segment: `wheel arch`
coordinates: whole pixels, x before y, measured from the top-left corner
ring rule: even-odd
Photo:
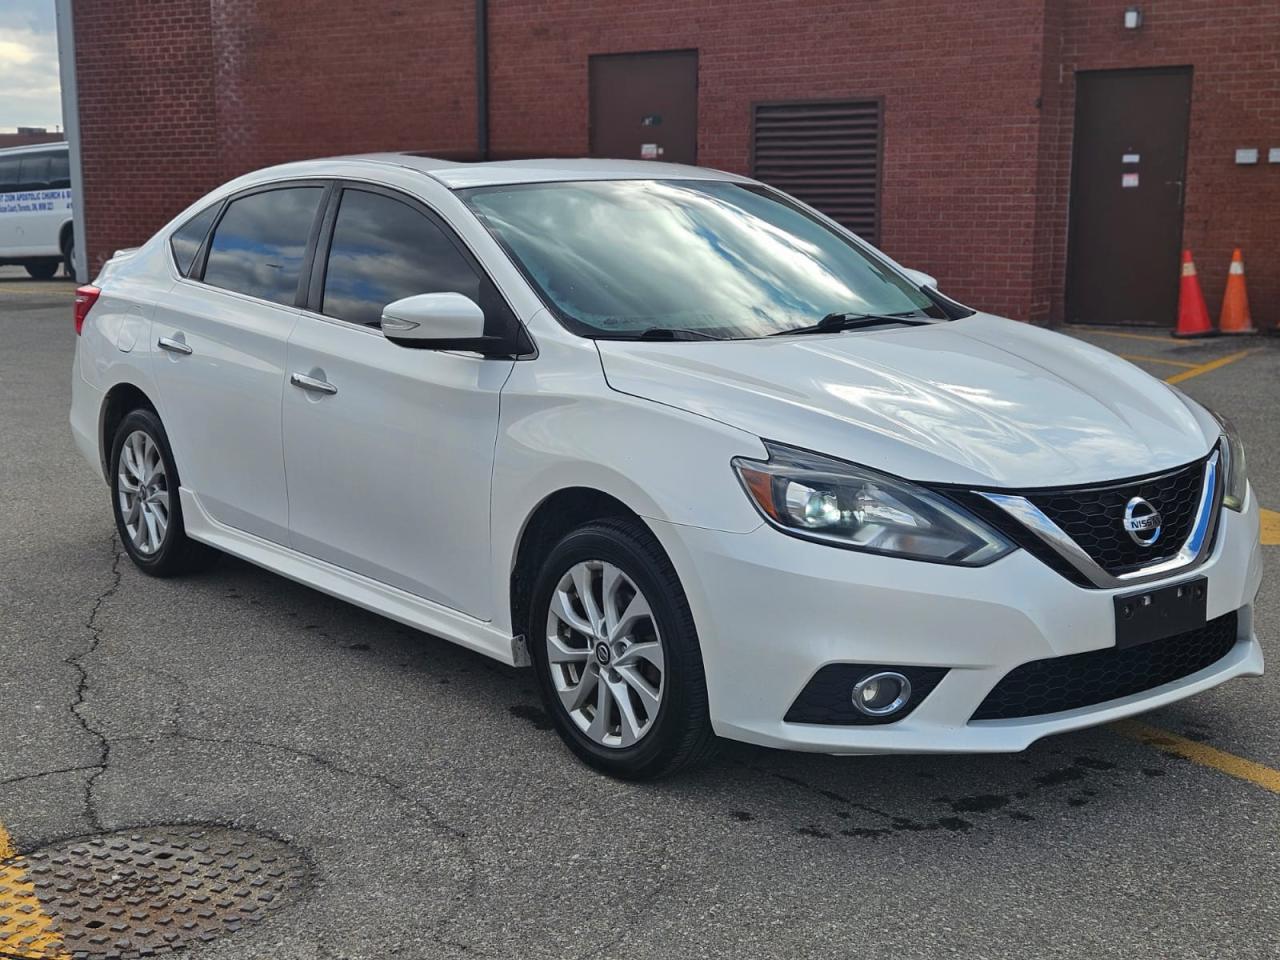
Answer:
[[[68,248],[68,240],[74,236],[74,224],[73,220],[69,219],[61,225],[59,232],[59,250],[65,254]]]
[[[517,539],[512,558],[509,579],[509,600],[512,631],[518,635],[524,632],[532,596],[533,585],[538,575],[540,559],[568,532],[594,520],[609,518],[626,518],[648,526],[642,516],[617,497],[596,488],[585,486],[573,486],[558,489],[540,501],[528,517]]]
[[[119,424],[130,411],[137,409],[148,409],[160,417],[157,406],[144,390],[130,381],[121,381],[110,388],[104,396],[99,415],[99,451],[102,470],[105,479],[110,483],[110,470],[109,457],[112,439]]]

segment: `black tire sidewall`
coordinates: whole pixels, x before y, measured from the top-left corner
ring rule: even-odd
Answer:
[[[688,604],[667,560],[664,569],[653,555],[653,546],[646,550],[639,531],[618,523],[596,523],[570,533],[552,549],[535,581],[526,635],[544,703],[558,732],[573,752],[586,763],[609,774],[626,779],[647,779],[662,775],[684,743],[698,696],[705,712],[705,684],[697,638]],[[624,748],[609,748],[596,744],[579,729],[563,707],[550,676],[545,633],[551,595],[564,573],[576,563],[594,559],[614,564],[627,574],[649,601],[663,646],[666,675],[663,701],[653,725],[638,744]]]
[[[52,279],[56,274],[61,264],[58,260],[51,261],[37,261],[25,264],[25,270],[32,279],[43,280]]]
[[[133,562],[146,572],[162,576],[177,565],[185,537],[179,492],[179,477],[166,434],[157,415],[149,410],[133,410],[122,419],[112,440],[109,482],[113,514],[115,518],[118,536]],[[137,430],[142,430],[149,435],[159,450],[164,464],[170,497],[169,519],[160,549],[150,555],[140,553],[132,543],[125,526],[119,500],[118,481],[121,453],[125,439]]]

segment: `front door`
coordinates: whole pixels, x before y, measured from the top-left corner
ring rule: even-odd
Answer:
[[[589,65],[590,107],[590,150],[593,157],[654,160],[695,165],[697,152],[697,79],[698,55],[696,51],[663,51],[664,52],[591,56]]]
[[[348,187],[341,195],[330,239],[322,234],[318,249],[329,251],[322,285],[287,344],[289,379],[283,403],[284,461],[287,481],[291,543],[298,551],[481,619],[490,618],[489,521],[491,478],[499,414],[499,393],[515,362],[398,346],[385,339],[378,324],[384,305],[408,295],[450,291],[470,296],[497,323],[506,323],[505,304],[444,226],[414,202],[378,188]]]
[[[1073,323],[1172,326],[1176,321],[1191,80],[1191,68],[1159,68],[1078,73],[1066,293],[1066,321]]]

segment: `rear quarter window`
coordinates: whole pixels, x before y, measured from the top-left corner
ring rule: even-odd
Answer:
[[[180,273],[185,277],[189,274],[195,258],[220,208],[220,203],[214,205],[197,214],[180,227],[171,235],[170,244],[175,263]]]

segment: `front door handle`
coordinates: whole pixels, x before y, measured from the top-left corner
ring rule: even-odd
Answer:
[[[326,381],[317,379],[300,373],[295,372],[290,375],[290,382],[301,389],[312,392],[332,395],[337,393],[337,387]]]
[[[163,336],[158,339],[158,347],[168,352],[183,355],[191,355],[193,352],[192,348],[182,340]]]

